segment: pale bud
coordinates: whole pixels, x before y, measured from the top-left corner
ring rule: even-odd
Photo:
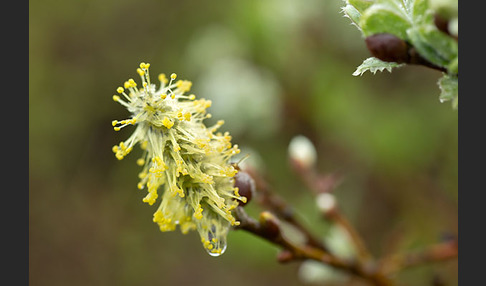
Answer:
[[[307,169],[315,165],[317,158],[317,153],[315,148],[312,142],[306,137],[302,135],[297,136],[293,137],[289,144],[288,150],[290,159],[296,162],[303,167]]]
[[[327,213],[335,209],[336,205],[336,200],[334,195],[329,193],[320,193],[316,198],[316,202],[317,206],[321,212],[326,213]]]

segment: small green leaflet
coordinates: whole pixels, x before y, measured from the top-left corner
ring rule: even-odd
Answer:
[[[377,58],[373,57],[370,57],[363,61],[363,62],[356,70],[353,74],[353,76],[360,76],[364,73],[369,70],[370,72],[374,74],[378,71],[382,72],[385,69],[390,72],[392,71],[392,68],[396,68],[406,65],[393,62],[386,62],[382,61]]]
[[[442,102],[448,101],[452,100],[452,105],[453,109],[457,109],[458,105],[458,78],[459,77],[446,74],[445,74],[439,79],[438,83],[441,93],[439,99]]]

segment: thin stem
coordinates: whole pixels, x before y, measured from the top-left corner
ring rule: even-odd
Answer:
[[[372,259],[372,255],[367,248],[365,243],[361,236],[344,215],[336,208],[326,214],[326,217],[333,221],[337,224],[341,226],[348,234],[352,242],[356,248],[359,259],[364,262],[368,261]]]
[[[241,207],[238,207],[236,212],[240,225],[235,229],[242,229],[260,237],[276,245],[289,252],[290,252],[291,256],[288,260],[304,260],[309,259],[317,261],[357,276],[362,278],[378,286],[391,286],[393,285],[392,281],[381,273],[374,270],[375,268],[360,263],[344,260],[324,251],[323,250],[309,245],[299,246],[288,240],[279,232],[271,231],[262,226],[262,224],[248,216]]]
[[[456,258],[458,257],[458,246],[457,241],[449,241],[427,247],[421,251],[403,254],[397,254],[384,258],[380,264],[382,265],[382,272],[389,274],[395,273],[405,269],[414,267],[429,263],[433,263],[440,262]]]
[[[305,236],[307,244],[311,246],[316,247],[324,251],[329,252],[326,246],[319,240],[304,226],[296,219],[293,209],[280,197],[273,192],[268,185],[258,173],[250,169],[246,170],[254,180],[259,194],[260,204],[266,206],[280,218],[285,221],[289,223],[295,227]]]
[[[333,209],[323,213],[324,217],[329,220],[342,227],[348,234],[357,251],[358,259],[363,262],[369,261],[372,257],[362,237],[336,205]],[[316,172],[315,169],[303,169],[299,164],[294,164],[294,169],[301,179],[304,184],[315,194],[330,193],[339,181],[339,176],[334,174],[326,175],[321,175]]]

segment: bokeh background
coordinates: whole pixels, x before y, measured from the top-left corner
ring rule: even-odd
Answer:
[[[136,69],[141,61],[151,63],[152,74],[176,72],[180,78],[192,80],[194,94],[214,101],[210,111],[215,119],[225,119],[224,129],[259,168],[282,197],[292,202],[300,219],[323,239],[330,234],[330,225],[319,217],[312,194],[304,188],[290,167],[287,152],[289,142],[293,136],[301,134],[311,139],[318,151],[318,169],[324,173],[340,171],[345,178],[335,191],[341,208],[361,233],[375,255],[382,255],[392,238],[399,237],[398,250],[418,249],[457,234],[458,172],[457,168],[458,118],[448,103],[439,103],[438,72],[421,67],[409,66],[375,75],[351,76],[355,69],[369,55],[359,32],[340,11],[341,0],[263,0],[161,1],[96,0],[74,1],[45,0],[29,2],[29,148],[29,278],[32,285],[359,285],[335,275],[327,270],[308,266],[304,272],[298,263],[281,265],[276,262],[277,247],[241,231],[230,233],[226,253],[219,258],[210,257],[202,248],[197,234],[161,233],[152,221],[153,208],[141,202],[144,195],[136,188],[138,170],[136,153],[119,162],[110,149],[134,130],[129,127],[114,133],[111,120],[128,118],[128,111],[111,100],[116,88],[129,78],[137,78]],[[431,280],[442,281],[447,285],[457,285],[457,261],[411,269],[402,273],[399,279],[412,285],[430,285]],[[337,245],[346,248],[345,238],[337,236]],[[257,214],[260,206],[249,204],[249,212]]]

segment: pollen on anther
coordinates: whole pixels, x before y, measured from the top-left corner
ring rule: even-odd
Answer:
[[[162,84],[166,84],[168,83],[168,79],[167,79],[165,74],[164,73],[160,73],[162,74],[159,74],[158,78],[160,82],[164,83]]]
[[[170,77],[171,77],[172,81],[173,80],[177,78],[177,74],[176,73],[172,73]]]

